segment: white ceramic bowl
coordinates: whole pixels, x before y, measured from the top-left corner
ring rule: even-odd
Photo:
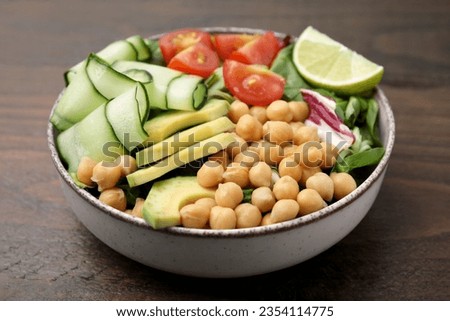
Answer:
[[[394,143],[395,129],[393,112],[382,90],[378,88],[375,97],[380,107],[379,120],[380,136],[386,151],[384,156],[370,176],[351,194],[319,211],[293,220],[269,226],[231,230],[202,230],[179,227],[173,227],[161,230],[154,230],[142,219],[136,218],[103,204],[91,194],[75,185],[60,159],[55,146],[55,130],[50,122],[48,126],[48,142],[53,162],[60,176],[62,188],[66,198],[78,219],[100,240],[116,251],[138,262],[157,269],[189,276],[217,278],[250,276],[274,271],[295,265],[315,256],[337,243],[354,229],[365,216],[374,202],[382,184]],[[236,28],[209,28],[208,31],[219,32],[261,32],[257,30]]]

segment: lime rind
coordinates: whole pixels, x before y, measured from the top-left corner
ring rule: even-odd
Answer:
[[[308,27],[300,36],[294,47],[293,54],[293,61],[299,72],[305,79],[315,86],[327,89],[346,95],[351,95],[366,92],[374,88],[381,80],[384,72],[384,68],[374,63],[324,34],[318,31],[312,27]]]

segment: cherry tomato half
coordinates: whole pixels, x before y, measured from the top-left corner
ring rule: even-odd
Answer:
[[[168,67],[183,72],[200,76],[206,78],[219,66],[219,58],[216,52],[201,42],[199,42],[176,54],[169,62]]]
[[[172,58],[178,53],[187,48],[200,42],[212,49],[215,49],[211,41],[211,37],[209,33],[196,29],[181,29],[166,34],[162,36],[159,40],[159,45],[163,56],[166,63],[169,63]]]
[[[223,65],[223,72],[225,85],[232,94],[240,100],[250,105],[268,106],[272,102],[281,98],[283,94],[285,85],[285,79],[279,75],[261,66],[244,64],[233,60],[226,60]]]
[[[227,59],[231,54],[233,52],[240,48],[249,42],[254,40],[262,36],[258,35],[242,34],[217,34],[214,38],[214,43],[219,57],[223,60]]]
[[[269,66],[272,62],[278,52],[280,48],[280,44],[278,40],[273,32],[267,32],[262,36],[257,38],[247,43],[231,54],[228,58],[234,60],[244,63],[249,64],[259,64]]]

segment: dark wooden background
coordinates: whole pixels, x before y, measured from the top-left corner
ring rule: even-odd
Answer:
[[[449,1],[394,1],[390,0],[352,1],[288,1],[280,0],[248,1],[169,0],[161,1],[46,1],[0,0],[0,300],[149,300],[208,299],[363,300],[450,300],[450,5]],[[385,67],[386,72],[382,85],[393,106],[397,124],[397,137],[395,148],[382,190],[369,214],[349,236],[326,252],[302,264],[282,271],[255,277],[230,280],[207,280],[176,276],[146,267],[119,255],[96,239],[76,220],[63,196],[46,144],[46,125],[51,106],[63,85],[63,72],[91,52],[98,50],[114,40],[135,34],[148,35],[186,26],[239,26],[269,29],[297,35],[308,25],[312,25]]]

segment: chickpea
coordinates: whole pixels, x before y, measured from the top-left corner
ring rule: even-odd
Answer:
[[[289,176],[293,178],[296,182],[299,182],[302,176],[302,168],[296,161],[295,163],[294,157],[285,157],[280,163],[278,167],[278,171],[281,177],[285,176]]]
[[[303,122],[308,118],[309,114],[309,108],[306,102],[302,101],[290,101],[288,104],[293,116],[293,121],[298,122],[298,121]]]
[[[288,157],[294,154],[295,150],[296,151],[298,147],[297,145],[290,144],[286,144],[288,145],[283,146],[283,155],[284,157]]]
[[[267,118],[266,111],[266,107],[258,106],[254,106],[250,108],[250,115],[251,115],[257,119],[261,124],[265,124],[268,119]]]
[[[262,138],[263,132],[262,124],[254,117],[248,114],[246,114],[241,117],[237,123],[236,128],[236,133],[246,141],[256,141]]]
[[[271,212],[271,217],[270,217],[272,222],[275,223],[286,221],[293,219],[298,215],[299,211],[299,205],[296,200],[288,199],[284,199],[277,201],[277,202],[274,206]]]
[[[286,199],[293,199],[295,200],[297,195],[299,192],[299,186],[297,182],[292,177],[288,176],[283,176],[274,184],[273,188],[273,192],[277,200]]]
[[[212,207],[217,206],[217,204],[213,198],[201,198],[194,202],[196,203],[193,204],[199,205],[203,207],[204,207],[208,208],[208,212],[210,212],[212,208]]]
[[[80,182],[88,186],[92,186],[94,184],[92,180],[91,179],[94,167],[96,166],[97,162],[90,158],[90,157],[86,156],[82,157],[78,166],[77,173],[77,177]]]
[[[266,111],[267,117],[269,120],[278,121],[290,122],[293,118],[293,116],[290,108],[287,102],[282,100],[275,100],[277,101],[273,101],[267,108]]]
[[[269,165],[264,162],[259,162],[254,165],[254,166],[250,168],[249,174],[249,178],[252,185],[256,187],[260,187],[264,186],[268,187],[271,185],[272,171]]]
[[[121,176],[121,167],[115,164],[110,162],[106,162],[102,161],[95,165],[92,175],[91,180],[96,183],[97,183],[98,187],[98,191],[102,191],[111,188],[115,186],[119,180]]]
[[[271,213],[267,213],[267,214],[263,216],[261,223],[261,226],[264,226],[273,224],[271,217]]]
[[[308,178],[306,182],[306,188],[316,190],[325,201],[329,202],[332,200],[334,192],[334,185],[332,180],[327,174],[320,172],[319,172]]]
[[[357,186],[356,182],[352,176],[350,174],[346,173],[331,173],[330,178],[332,179],[334,186],[334,199],[339,200],[349,194],[357,188]]]
[[[294,154],[294,159],[301,165],[305,167],[316,167],[321,165],[322,161],[322,157],[323,155],[321,150],[322,146],[317,142],[311,141],[306,143],[301,144],[297,149]]]
[[[287,144],[292,141],[293,135],[293,131],[291,127],[288,123],[281,121],[269,121],[264,124],[263,129],[263,134],[265,139],[270,142],[282,146]]]
[[[180,213],[181,221],[182,226],[190,228],[204,228],[209,219],[210,215],[210,210],[208,206],[203,206],[199,204],[188,204],[180,209]]]
[[[136,217],[143,218],[143,208],[145,201],[145,199],[141,198],[136,198],[135,205],[133,208],[131,212],[131,215]]]
[[[129,155],[121,155],[115,160],[115,164],[119,166],[121,170],[121,177],[125,177],[130,174],[136,171],[137,170],[137,166],[136,159],[133,157]]]
[[[266,141],[262,141],[258,143],[258,149],[259,159],[264,162],[271,165],[275,165],[279,163],[283,158],[284,156],[283,152],[283,148],[280,146]]]
[[[247,228],[259,226],[262,220],[262,216],[260,210],[255,206],[251,204],[247,203],[239,204],[235,209],[237,219],[236,228]]]
[[[235,142],[231,143],[227,148],[226,150],[230,159],[232,160],[239,154],[246,150],[248,146],[248,144],[244,139],[233,132],[234,133],[232,133],[235,139]]]
[[[243,198],[243,192],[240,186],[233,182],[229,182],[220,184],[215,194],[215,200],[218,206],[231,208],[233,209],[242,202]]]
[[[247,104],[241,101],[237,100],[236,100],[232,102],[228,113],[228,117],[230,118],[232,122],[236,124],[243,115],[248,114],[249,114],[249,108]]]
[[[111,187],[113,188],[106,189],[101,192],[99,198],[99,200],[105,204],[110,206],[116,209],[121,211],[125,211],[126,209],[127,202],[124,191],[121,189],[117,187]]]
[[[322,161],[320,167],[323,168],[330,168],[334,166],[336,162],[339,152],[339,150],[334,146],[325,142],[321,142],[320,144],[322,148],[321,147],[322,157]]]
[[[260,187],[253,190],[251,199],[251,203],[254,205],[263,213],[270,211],[272,209],[276,202],[276,200],[275,196],[272,191],[269,187]]]
[[[302,186],[306,186],[306,182],[308,179],[310,177],[317,173],[322,172],[321,168],[319,167],[303,167],[302,165],[302,176],[299,182]]]
[[[213,161],[215,161],[219,163],[226,169],[226,168],[230,162],[230,160],[228,154],[226,150],[222,150],[210,156],[209,155],[208,160]]]
[[[301,216],[317,211],[325,207],[326,204],[320,195],[316,190],[310,189],[304,189],[300,191],[297,197],[297,201],[299,206],[299,212]]]
[[[222,182],[222,176],[224,172],[224,169],[221,164],[215,161],[206,161],[197,173],[197,180],[200,185],[204,187],[209,188],[217,186],[218,184]]]
[[[303,122],[291,122],[289,123],[292,128],[294,133],[301,127],[305,126]]]
[[[233,162],[228,166],[223,175],[223,180],[225,183],[228,182],[233,182],[240,186],[241,188],[245,188],[246,187],[250,184],[249,175],[249,168],[244,166],[241,166],[241,164],[236,162]]]
[[[294,144],[299,145],[310,141],[314,141],[319,142],[320,140],[318,134],[317,128],[312,126],[301,126],[294,132],[293,136],[293,140]]]
[[[209,222],[211,229],[233,229],[236,227],[237,219],[235,211],[233,209],[226,207],[216,206],[211,209],[210,218]]]
[[[249,147],[244,151],[236,156],[233,161],[234,162],[239,164],[242,166],[246,167],[250,167],[252,166],[260,160],[260,156],[255,148]]]

